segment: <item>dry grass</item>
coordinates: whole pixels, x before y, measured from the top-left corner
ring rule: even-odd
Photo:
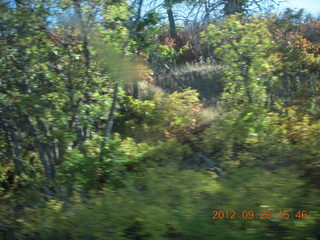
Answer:
[[[172,71],[168,73],[161,73],[157,74],[155,79],[156,85],[168,92],[180,91],[189,87],[195,89],[200,93],[200,97],[206,104],[215,103],[222,92],[223,91],[222,74],[221,75],[222,66],[214,63],[208,62],[201,62],[199,63],[188,63],[181,67],[178,67]]]

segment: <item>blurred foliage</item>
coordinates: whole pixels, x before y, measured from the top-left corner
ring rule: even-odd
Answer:
[[[52,200],[47,203],[45,209],[25,209],[26,219],[19,219],[20,233],[30,238],[43,239],[133,239],[137,238],[144,239],[210,239],[214,238],[249,239],[268,239],[272,236],[283,239],[297,239],[305,237],[316,240],[317,236],[315,229],[319,226],[319,216],[312,211],[306,220],[280,220],[276,217],[282,209],[308,209],[318,202],[316,197],[318,193],[306,194],[303,183],[297,174],[291,174],[295,169],[280,169],[274,173],[255,168],[242,170],[230,177],[218,183],[215,176],[205,172],[198,172],[191,170],[182,171],[171,167],[151,168],[144,173],[133,176],[126,181],[125,187],[115,191],[108,190],[84,203],[79,202],[76,197],[71,206],[64,206],[59,200]],[[211,219],[213,210],[234,210],[240,213],[244,210],[253,210],[258,215],[261,210],[269,210],[273,212],[273,219],[257,220],[231,219],[221,220]]]
[[[202,110],[199,98],[199,94],[193,89],[187,89],[181,92],[175,92],[171,94],[161,93],[156,93],[153,98],[153,100],[145,100],[135,99],[129,96],[124,103],[124,113],[120,113],[117,119],[119,131],[130,137],[133,137],[137,139],[146,141],[149,139],[155,141],[176,136],[177,137],[191,133],[199,126],[201,116],[200,114]]]
[[[175,62],[175,52],[174,48],[171,47],[166,45],[160,45],[158,50],[158,54],[160,58],[161,58],[170,65],[173,65]]]
[[[161,16],[154,11],[138,12],[139,1],[130,5],[125,1],[55,1],[22,0],[0,2],[0,239],[8,240],[75,239],[182,239],[281,239],[286,240],[319,239],[320,170],[319,51],[319,19],[303,20],[303,11],[286,10],[282,15],[263,17],[248,17],[238,14],[232,15],[207,26],[198,23],[177,26],[177,38],[170,37],[167,24],[159,21]],[[213,210],[233,211],[273,211],[273,219],[212,219]],[[309,210],[307,219],[279,219],[279,210]]]
[[[224,75],[225,89],[221,99],[227,101],[231,108],[236,108],[249,105],[251,110],[259,110],[263,108],[267,101],[266,87],[271,84],[273,78],[271,74],[272,62],[273,57],[272,53],[274,46],[272,39],[267,27],[266,22],[262,19],[253,19],[247,23],[242,22],[240,15],[232,15],[218,25],[209,25],[204,33],[202,33],[203,41],[214,47],[216,56],[222,63],[228,65],[223,69]]]

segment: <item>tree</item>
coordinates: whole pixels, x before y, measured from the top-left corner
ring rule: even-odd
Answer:
[[[6,146],[15,165],[17,174],[22,174],[30,161],[29,153],[23,149],[36,152],[36,159],[41,161],[45,177],[49,180],[54,179],[56,166],[63,162],[66,153],[71,150],[80,150],[81,154],[86,154],[85,142],[95,134],[101,134],[103,127],[99,123],[108,118],[108,111],[114,113],[115,104],[111,104],[114,84],[120,81],[121,76],[114,74],[109,60],[112,56],[108,55],[109,59],[103,58],[107,62],[102,64],[92,39],[98,39],[106,45],[118,51],[123,48],[128,40],[128,32],[123,23],[130,17],[126,4],[120,3],[104,6],[103,2],[60,2],[58,7],[75,14],[75,25],[66,23],[54,28],[48,20],[51,15],[53,1],[17,1],[15,7],[2,1],[0,7],[1,15],[0,20],[1,26],[0,39],[1,63],[0,72],[2,80],[0,86],[0,126],[6,137]],[[113,128],[109,123],[108,132]],[[95,14],[96,9],[100,10],[99,14]],[[104,20],[99,19],[102,15]]]
[[[224,0],[224,14],[227,15],[231,15],[237,13],[241,13],[245,12],[245,11],[248,6],[249,0]]]
[[[209,25],[206,31],[202,33],[203,42],[207,43],[214,47],[214,51],[216,58],[226,65],[224,69],[225,90],[221,98],[230,103],[233,108],[242,104],[254,106],[255,109],[263,109],[267,102],[267,86],[270,86],[272,79],[270,73],[272,69],[272,50],[274,47],[271,34],[264,19],[253,18],[249,23],[242,22],[240,15],[232,15],[223,22],[217,25]]]

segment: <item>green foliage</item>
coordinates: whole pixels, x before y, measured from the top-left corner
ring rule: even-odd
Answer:
[[[285,109],[287,113],[282,115],[274,115],[271,119],[272,123],[282,132],[282,139],[287,142],[292,146],[288,155],[288,160],[296,165],[302,170],[304,171],[311,183],[316,183],[319,179],[319,173],[318,169],[320,161],[320,155],[319,151],[320,141],[316,135],[319,131],[319,121],[304,113],[298,112],[296,107],[291,107]]]
[[[131,239],[135,238],[146,239],[212,239],[212,237],[223,239],[268,239],[272,236],[284,239],[298,239],[306,236],[312,239],[316,239],[319,216],[311,211],[309,217],[304,220],[279,220],[279,211],[288,210],[311,209],[318,201],[319,192],[307,192],[295,169],[280,169],[276,172],[270,172],[259,169],[245,169],[218,183],[213,175],[206,173],[191,171],[183,171],[167,167],[158,169],[152,168],[127,180],[125,187],[116,191],[107,191],[102,195],[96,197],[85,203],[74,202],[71,208],[64,208],[59,201],[51,200],[44,209],[26,209],[27,221],[20,220],[21,233],[40,239],[59,239],[63,238],[74,239]],[[251,220],[239,218],[234,220],[211,219],[213,210],[235,210],[239,215],[244,210],[253,210],[257,216],[263,211],[271,210],[273,214],[273,218],[269,220]]]
[[[77,190],[83,191],[87,193],[90,191],[101,190],[104,186],[115,187],[123,186],[125,180],[125,176],[140,169],[140,162],[149,148],[147,144],[143,143],[136,143],[133,139],[129,138],[122,140],[117,135],[114,139],[109,141],[106,147],[106,152],[102,159],[98,158],[99,149],[94,146],[100,146],[100,141],[97,141],[90,146],[87,143],[86,148],[88,151],[85,156],[78,151],[73,150],[67,154],[65,161],[59,168],[59,174],[57,177],[57,181],[64,186],[66,186],[70,191]]]
[[[170,165],[179,164],[182,160],[191,155],[191,151],[189,147],[180,143],[175,139],[167,139],[169,140],[163,142],[159,142],[156,146],[152,147],[148,152],[146,152],[144,157],[145,161],[151,165]]]
[[[160,18],[153,10],[142,16],[131,11],[127,2],[97,1],[1,1],[0,6],[0,229],[0,238],[9,240],[44,239],[129,239],[179,239],[184,240],[205,239],[319,239],[319,214],[312,210],[305,220],[281,220],[275,216],[282,210],[310,210],[319,207],[320,156],[319,89],[319,45],[305,38],[304,30],[298,24],[302,15],[287,11],[281,20],[254,17],[245,19],[239,15],[233,15],[214,25],[209,25],[200,36],[191,27],[180,26],[179,39],[168,38],[168,30],[165,24],[156,26]],[[274,211],[275,218],[268,220],[213,220],[211,214],[213,210],[235,210]],[[161,86],[170,93],[160,90],[147,99],[130,96],[129,84],[136,90],[144,84],[147,88],[152,85],[154,89]],[[184,55],[192,55],[191,59],[207,59],[209,50],[213,49],[213,61],[194,63],[172,69]],[[159,64],[165,67],[166,73],[155,72],[157,83],[153,80],[151,68]],[[199,98],[209,100],[220,103],[205,110]],[[149,54],[150,67],[136,60],[134,54],[144,58]],[[247,1],[237,1],[239,11],[245,10]],[[227,15],[237,9],[225,8]],[[177,2],[166,1],[166,6]],[[61,16],[64,20],[54,24]],[[203,43],[199,50],[201,36]]]
[[[175,63],[175,59],[176,55],[175,50],[174,48],[166,45],[160,45],[158,50],[157,52],[160,58],[163,58],[165,62],[166,62],[170,65],[173,65]]]
[[[272,68],[272,51],[274,47],[271,35],[267,27],[265,19],[252,19],[251,22],[243,23],[239,15],[232,15],[218,25],[209,25],[206,31],[202,33],[203,42],[207,43],[215,48],[215,55],[222,63],[227,65],[224,69],[225,90],[221,98],[231,104],[230,106],[233,108],[243,105],[255,105],[256,110],[263,108],[267,101],[267,94],[266,89],[273,79],[269,72]]]
[[[75,203],[70,210],[65,209],[61,206],[61,202],[53,200],[49,202],[43,211],[35,209],[26,212],[29,216],[28,221],[20,221],[23,228],[22,232],[38,239],[60,239],[65,236],[71,239],[86,239],[90,238],[99,239],[130,239],[134,238],[151,239],[169,239],[182,236],[185,229],[185,224],[193,219],[196,212],[203,211],[205,207],[201,203],[205,197],[216,192],[219,187],[212,175],[190,171],[178,171],[173,168],[161,168],[159,169],[149,169],[144,173],[135,176],[127,180],[125,188],[119,190],[115,192],[111,191],[107,191],[101,196],[90,200],[87,204]],[[74,228],[75,224],[78,228]]]
[[[197,108],[200,104],[199,99],[199,95],[196,90],[190,89],[186,89],[181,92],[175,92],[167,96],[159,94],[155,96],[155,101],[158,108],[162,112],[163,118],[163,122],[171,125],[184,126],[189,125],[192,121],[192,119],[196,118],[197,114]]]
[[[226,232],[229,232],[231,239],[266,239],[272,236],[283,239],[299,239],[302,235],[305,237],[315,238],[315,234],[313,230],[318,224],[316,219],[320,217],[315,214],[305,221],[295,220],[290,220],[284,221],[279,218],[279,211],[284,211],[280,209],[289,209],[296,211],[302,208],[307,209],[311,209],[317,201],[307,201],[312,195],[306,196],[307,187],[305,188],[303,181],[299,180],[297,169],[285,168],[281,168],[273,172],[264,171],[260,169],[253,168],[249,169],[243,169],[221,183],[222,187],[220,192],[217,193],[217,199],[214,200],[220,203],[215,206],[216,209],[232,210],[233,209],[245,210],[252,209],[257,214],[261,214],[261,211],[272,210],[272,219],[264,221],[260,220],[249,221],[241,219],[233,221],[227,221],[223,223],[219,220],[216,220],[218,225],[221,224],[225,232],[220,236],[224,237]],[[314,198],[317,194],[312,193]]]
[[[157,31],[155,26],[161,19],[161,17],[159,13],[158,13],[154,10],[150,10],[144,14],[143,18],[141,18],[138,22],[138,19],[134,19],[133,23],[132,24],[134,29],[132,29],[132,37],[131,35],[132,40],[130,44],[132,48],[131,52],[138,51],[142,51],[144,52],[153,51],[154,47],[157,44],[153,41],[154,35]]]
[[[145,100],[133,99],[132,97],[128,97],[125,103],[126,112],[120,115],[118,118],[121,125],[121,131],[125,130],[127,136],[145,140],[149,138],[153,141],[163,140],[165,138],[169,138],[181,132],[181,134],[185,134],[193,130],[200,122],[201,107],[197,91],[190,89],[186,89],[181,92],[175,92],[169,95],[161,93],[157,93],[152,101],[150,100]],[[125,128],[122,127],[124,123]]]

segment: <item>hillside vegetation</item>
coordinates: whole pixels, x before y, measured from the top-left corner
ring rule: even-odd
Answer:
[[[165,1],[159,4],[166,9],[168,20],[142,0],[131,2],[122,1],[42,0],[6,0],[0,2],[0,240],[153,240],[170,239],[193,240],[232,239],[247,240],[252,239],[315,240],[320,238],[320,20],[312,16],[288,9],[279,14],[272,13],[271,7],[262,9],[264,1]],[[178,4],[188,4],[190,9],[189,22],[178,21],[176,12]],[[196,8],[205,15],[195,15]],[[254,11],[258,3],[261,10]]]

